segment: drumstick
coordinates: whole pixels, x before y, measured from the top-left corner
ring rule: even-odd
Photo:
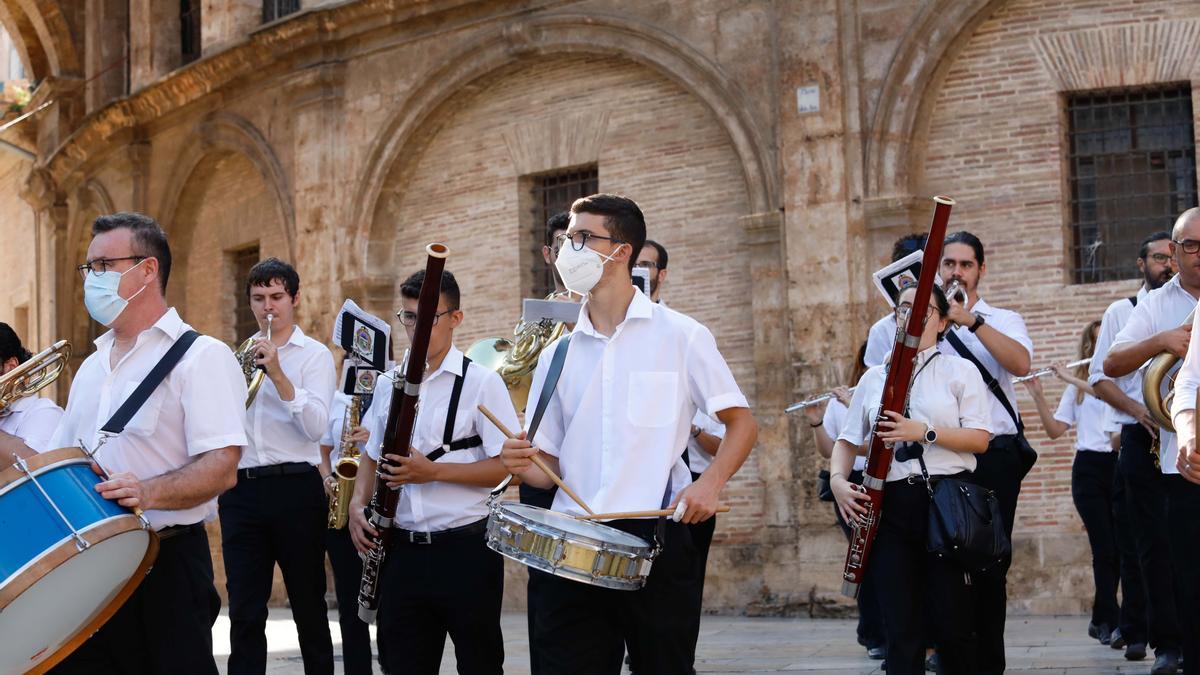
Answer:
[[[559,476],[554,472],[535,454],[529,458],[542,471],[577,504],[588,514],[594,514],[591,508],[565,484]],[[516,439],[515,435],[497,418],[484,405],[480,404],[477,409],[509,439]]]
[[[627,512],[619,512],[600,514],[589,513],[588,515],[574,516],[579,520],[605,520],[664,517],[674,515],[675,509],[661,509],[659,510],[654,510]],[[726,513],[730,511],[731,507],[725,504],[720,504],[717,508],[716,513]]]

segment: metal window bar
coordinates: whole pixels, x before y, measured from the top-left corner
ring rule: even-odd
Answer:
[[[1081,93],[1067,99],[1073,275],[1074,283],[1090,283],[1138,277],[1135,256],[1131,255],[1143,238],[1156,230],[1169,230],[1179,212],[1197,205],[1194,126],[1190,87],[1185,85],[1165,88]]]
[[[234,313],[234,343],[236,344],[258,331],[258,325],[245,294],[246,285],[249,278],[250,269],[260,261],[260,249],[257,245],[232,252],[230,259],[233,273],[234,287],[233,291]]]
[[[575,199],[598,193],[598,167],[590,166],[536,177],[532,186],[533,210],[528,240],[531,247],[532,287],[529,292],[529,297],[541,298],[555,289],[553,272],[542,258],[542,246],[547,243],[547,222],[553,215],[568,210]]]
[[[288,15],[299,11],[300,7],[300,0],[264,0],[263,5],[263,22],[267,23]]]
[[[181,64],[187,64],[200,58],[202,50],[201,39],[201,0],[180,0],[180,44]]]

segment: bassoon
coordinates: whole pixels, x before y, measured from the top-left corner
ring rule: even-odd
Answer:
[[[390,488],[385,481],[384,464],[396,465],[387,455],[409,456],[417,412],[420,387],[424,377],[430,337],[438,305],[442,274],[450,250],[444,244],[434,243],[426,247],[427,259],[424,277],[418,297],[417,319],[401,378],[394,378],[392,396],[381,443],[380,454],[370,511],[369,521],[378,534],[373,540],[374,545],[363,558],[363,569],[358,598],[358,617],[368,624],[374,621],[379,604],[380,576],[387,556],[393,544],[393,525],[400,497],[399,490]]]
[[[883,390],[879,413],[874,420],[867,463],[863,476],[863,488],[870,501],[863,503],[868,512],[854,524],[843,572],[843,594],[856,598],[865,573],[882,512],[885,483],[894,454],[894,447],[879,438],[879,422],[887,419],[883,413],[889,411],[903,414],[906,409],[913,371],[933,287],[941,260],[948,219],[954,200],[947,197],[934,197],[935,208],[923,255],[921,269],[908,320],[901,322],[893,347]]]

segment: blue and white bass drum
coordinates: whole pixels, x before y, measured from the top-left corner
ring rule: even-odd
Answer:
[[[93,487],[102,480],[91,468],[91,458],[80,448],[62,448],[21,460],[0,473],[0,674],[41,673],[50,669],[97,631],[131,595],[153,564],[158,548],[158,539],[144,519],[125,508],[100,496]]]

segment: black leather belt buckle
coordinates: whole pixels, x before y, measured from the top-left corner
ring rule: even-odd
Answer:
[[[433,533],[429,532],[416,532],[408,531],[407,534],[408,542],[412,544],[428,545],[433,543],[434,537]]]

